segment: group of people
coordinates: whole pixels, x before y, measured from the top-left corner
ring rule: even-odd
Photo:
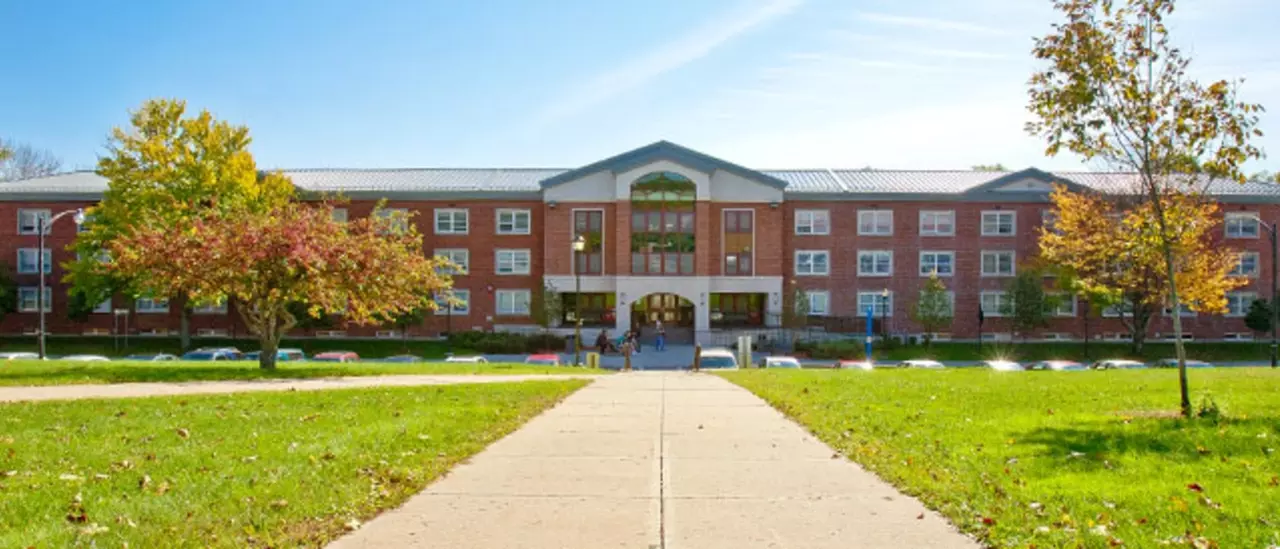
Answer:
[[[602,329],[596,339],[596,347],[601,354],[606,354],[611,351],[620,352],[625,347],[636,353],[642,353],[642,348],[639,338],[641,333],[637,330],[629,330],[615,341],[610,338],[607,329]],[[657,321],[655,325],[655,348],[659,351],[665,350],[665,329],[661,321]]]

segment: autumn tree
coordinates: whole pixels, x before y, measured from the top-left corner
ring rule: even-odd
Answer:
[[[57,173],[62,167],[61,160],[49,151],[36,148],[28,144],[9,141],[0,140],[0,181],[12,181],[47,176]]]
[[[563,314],[563,304],[559,293],[552,287],[544,283],[540,290],[533,292],[530,305],[531,316],[535,324],[546,330],[553,326]],[[575,319],[579,313],[575,309]]]
[[[250,140],[248,129],[215,119],[207,110],[188,116],[185,102],[176,100],[151,100],[132,114],[130,127],[113,129],[106,155],[99,159],[97,173],[109,181],[101,202],[88,210],[90,221],[75,243],[78,260],[72,264],[68,278],[89,303],[98,303],[121,291],[135,296],[175,297],[182,307],[180,331],[183,349],[190,347],[190,309],[197,304],[184,288],[155,283],[159,278],[150,273],[110,268],[111,256],[103,253],[117,237],[140,227],[175,233],[193,220],[214,214],[234,217],[272,211],[292,198],[293,188],[289,181],[277,173],[260,174],[248,147]]]
[[[924,333],[924,341],[926,346],[930,346],[937,332],[950,326],[954,315],[951,294],[935,272],[923,287],[916,305],[911,312],[913,320],[920,326]]]
[[[1006,167],[1001,163],[996,163],[994,164],[980,164],[972,166],[972,171],[989,172],[999,172],[1008,171]]]
[[[347,323],[374,324],[419,310],[432,311],[437,304],[428,296],[451,287],[451,277],[441,273],[435,260],[422,254],[423,238],[412,224],[395,227],[393,217],[374,215],[347,223],[334,221],[329,205],[286,202],[268,211],[230,216],[211,211],[171,223],[147,223],[135,225],[106,244],[113,258],[108,267],[112,272],[166,295],[185,291],[195,302],[214,303],[224,299],[233,300],[248,330],[258,337],[261,345],[260,366],[272,370],[280,340],[299,321],[289,308],[295,302],[309,303],[308,316],[317,317],[324,311],[342,311]]]
[[[1051,33],[1035,40],[1032,54],[1049,65],[1029,79],[1029,107],[1037,119],[1027,125],[1028,132],[1045,138],[1049,156],[1066,149],[1088,160],[1104,162],[1117,171],[1134,173],[1134,191],[1148,203],[1152,223],[1148,228],[1162,256],[1167,299],[1175,311],[1187,297],[1179,286],[1177,246],[1181,237],[1164,207],[1170,192],[1199,192],[1208,180],[1245,181],[1241,165],[1262,155],[1261,150],[1249,142],[1262,134],[1256,127],[1262,106],[1241,101],[1236,94],[1240,80],[1221,80],[1204,84],[1187,74],[1191,59],[1172,44],[1164,19],[1174,10],[1174,0],[1054,0],[1063,21],[1054,25]],[[1182,415],[1191,413],[1180,318],[1175,314],[1172,319],[1179,370]]]
[[[1020,267],[1015,276],[1008,281],[1005,290],[1007,298],[1002,307],[1001,314],[1006,317],[1009,325],[1013,330],[1021,334],[1024,340],[1035,330],[1048,326],[1052,311],[1057,307],[1059,300],[1046,291],[1043,270],[1027,265]]]

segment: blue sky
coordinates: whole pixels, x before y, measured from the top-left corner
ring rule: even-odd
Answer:
[[[262,167],[577,166],[663,138],[758,169],[797,167],[944,169],[998,161],[1014,168],[1091,169],[1073,157],[1044,158],[1042,142],[1025,134],[1025,80],[1036,66],[1029,56],[1031,36],[1045,34],[1054,18],[1049,0],[695,0],[556,0],[198,1],[84,2],[0,0],[0,49],[7,57],[0,87],[0,135],[52,150],[71,168],[92,166],[111,127],[126,123],[128,111],[149,97],[177,97],[251,129],[257,158]],[[1206,77],[1247,77],[1243,97],[1280,110],[1280,42],[1274,29],[1280,10],[1265,0],[1182,0],[1172,26],[1176,41],[1196,57],[1195,72]],[[1254,168],[1280,166],[1280,119],[1271,113],[1263,119],[1264,145],[1275,156]]]

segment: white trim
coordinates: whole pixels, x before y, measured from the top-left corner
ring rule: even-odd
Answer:
[[[756,240],[756,210],[753,208],[722,208],[720,224],[721,229],[720,269],[722,276],[744,276],[739,274],[725,275],[724,269],[726,237],[727,233],[725,229],[725,212],[751,212],[751,239],[750,252],[751,256],[750,275],[745,276],[754,276],[756,272],[755,265],[755,260],[757,255]],[[695,258],[696,256],[696,245],[695,247]]]
[[[863,290],[856,293],[855,306],[858,312],[858,316],[861,317],[865,315],[865,308],[862,302],[862,298],[869,295],[874,297],[874,302],[872,306],[872,313],[874,318],[878,319],[882,317],[891,318],[894,316],[894,308],[895,292],[890,291],[887,298],[883,295],[883,290]],[[878,308],[883,309],[883,312],[875,309]]]
[[[571,275],[576,274],[577,268],[575,254],[572,245],[572,239],[575,238],[576,226],[576,216],[577,212],[601,212],[601,272],[598,274],[588,274],[584,273],[583,276],[605,276],[608,272],[608,260],[606,227],[608,227],[607,213],[605,208],[571,208],[569,217],[570,229],[569,234],[571,238],[570,244],[568,252],[570,256]],[[630,263],[630,254],[628,254],[628,260]],[[695,229],[696,227],[696,213],[695,215]],[[631,223],[630,218],[626,222]]]
[[[40,268],[40,259],[39,248],[19,248],[17,251],[17,259],[16,272],[19,274],[39,274]],[[52,249],[44,248],[44,261],[43,266],[47,275],[53,273]],[[29,270],[23,268],[23,257],[24,253],[32,254],[34,260],[32,266]]]
[[[1237,254],[1238,258],[1237,262],[1228,273],[1229,276],[1240,276],[1250,278],[1258,278],[1260,271],[1260,253],[1253,251],[1242,251]],[[1252,272],[1245,273],[1241,269],[1241,262],[1245,256],[1252,256],[1254,268]]]
[[[956,226],[956,210],[922,210],[919,212],[918,227],[918,236],[945,237],[955,236]],[[925,228],[924,219],[927,214],[936,216],[940,214],[946,214],[950,216],[951,220],[950,225],[952,229],[948,232],[936,232],[937,223],[935,218],[934,224],[935,230],[926,232]]]
[[[1234,291],[1226,293],[1227,301],[1227,310],[1224,316],[1228,318],[1241,318],[1247,316],[1248,311],[1254,301],[1258,300],[1258,294],[1255,292],[1240,292]],[[1237,313],[1233,313],[1231,309],[1231,297],[1236,297],[1241,310]]]
[[[465,276],[470,273],[470,256],[468,248],[438,248],[433,250],[433,257],[443,257],[452,262],[459,264],[463,271],[459,273],[453,272],[449,276]],[[465,257],[464,261],[459,262],[452,257],[460,253]]]
[[[1006,278],[1016,276],[1017,253],[1013,250],[980,250],[980,276],[991,278]],[[1007,274],[999,272],[999,259],[996,260],[997,271],[993,273],[986,272],[985,267],[985,257],[990,254],[1010,254],[1010,270]]]
[[[1073,318],[1078,316],[1078,300],[1075,295],[1065,292],[1046,292],[1046,295],[1049,295],[1057,297],[1064,297],[1070,300],[1071,310],[1069,314],[1062,312],[1058,307],[1048,312],[1048,316],[1059,318]]]
[[[437,307],[433,315],[446,317],[453,316],[469,316],[471,312],[471,291],[468,289],[460,289],[452,288],[448,291],[455,296],[466,305],[465,309],[452,308],[448,307],[448,303],[442,299],[436,299]]]
[[[808,315],[813,316],[827,316],[831,314],[831,305],[830,292],[827,290],[807,290],[804,292],[809,303],[809,310]],[[814,296],[821,296],[825,301],[824,311],[820,313],[815,313],[813,310],[813,300]]]
[[[531,291],[527,289],[499,289],[494,292],[494,316],[529,316],[531,313]],[[525,310],[522,312],[513,308],[504,312],[502,308],[502,295],[517,296],[521,294],[525,294]],[[514,306],[518,300],[513,300],[511,304]]]
[[[831,255],[829,250],[818,250],[798,249],[793,251],[793,272],[795,276],[829,276],[832,270],[831,259]],[[801,254],[809,254],[813,256],[820,254],[826,258],[826,271],[819,273],[801,273],[798,268],[799,264],[799,259]],[[810,265],[813,266],[813,257],[811,257]]]
[[[1017,235],[1017,212],[1013,210],[982,210],[980,218],[980,236],[1001,237],[1012,237]],[[1011,216],[1011,228],[1009,234],[1004,234],[997,232],[991,233],[987,232],[986,227],[985,218],[989,215],[1005,216],[1006,215]],[[1002,224],[997,220],[997,229]]]
[[[856,234],[860,236],[892,236],[894,233],[894,213],[892,209],[858,209],[856,218],[857,224],[857,229]],[[879,224],[879,218],[880,214],[887,214],[889,219],[888,228],[888,232],[874,232],[874,230]],[[870,214],[875,218],[872,224],[873,232],[864,232],[862,219],[864,214]]]
[[[979,300],[979,307],[985,317],[995,317],[997,318],[1006,316],[1002,310],[1010,299],[1006,291],[998,290],[986,290],[980,291]],[[997,306],[993,310],[989,310],[984,307],[984,298],[987,296],[1000,296],[997,300]]]
[[[510,235],[528,235],[532,233],[532,209],[510,208],[497,208],[494,216],[495,224],[495,234],[503,236]],[[505,232],[502,229],[502,214],[509,214],[513,215],[511,223],[513,230]],[[517,229],[517,219],[521,213],[527,217],[526,229],[522,232]]]
[[[796,209],[793,221],[793,234],[800,236],[824,236],[831,234],[831,225],[830,210],[826,209]],[[815,224],[813,220],[816,213],[821,213],[825,220],[825,231],[818,232],[812,228]],[[801,223],[800,222],[800,213],[810,214],[810,232],[800,232]]]
[[[437,208],[433,210],[433,234],[440,235],[465,235],[469,234],[470,218],[468,208]],[[453,220],[453,216],[458,213],[462,213],[465,217],[464,230],[459,232],[452,230]],[[451,231],[440,232],[439,222],[440,216],[445,213],[450,214],[450,218]]]
[[[920,250],[918,256],[918,264],[919,276],[924,277],[931,277],[936,273],[939,278],[953,277],[956,269],[955,250]],[[935,257],[934,265],[934,271],[926,272],[924,270],[925,265],[923,259],[925,254],[931,254],[936,256],[945,255],[950,257],[950,273],[945,273],[937,272],[937,262]]]
[[[892,250],[857,250],[856,261],[856,272],[858,277],[891,277],[894,273],[894,254]],[[876,254],[884,254],[888,256],[888,272],[879,272],[874,269],[879,265]],[[873,270],[869,272],[864,272],[862,268],[862,259],[864,255],[872,255],[872,266]]]
[[[1224,237],[1231,239],[1256,239],[1260,237],[1261,233],[1261,227],[1260,218],[1257,212],[1227,212],[1224,216],[1223,225]],[[1253,223],[1254,231],[1254,235],[1231,234],[1230,225],[1233,220],[1247,220]]]
[[[23,229],[23,216],[33,214],[44,219],[44,232],[46,236],[51,234],[52,225],[48,222],[52,215],[51,209],[35,208],[23,208],[17,210],[16,218],[17,224],[17,235],[38,235],[39,231],[39,225],[38,218],[35,226],[29,231]]]
[[[40,306],[39,302],[40,290],[39,286],[24,286],[18,288],[17,297],[17,312],[28,313],[35,313],[39,312]],[[46,285],[43,289],[44,301],[43,305],[45,313],[51,313],[53,308],[52,288]],[[32,305],[28,307],[23,303],[27,299],[31,299]],[[28,294],[32,297],[24,298],[24,294]]]
[[[136,314],[165,314],[169,313],[169,299],[136,298],[134,306]],[[156,303],[163,303],[163,308],[158,307]],[[146,303],[150,304],[145,308],[140,305]]]
[[[506,249],[500,248],[495,250],[494,274],[500,276],[525,276],[531,274],[532,270],[532,254],[530,249]],[[512,270],[509,272],[501,272],[501,257],[504,253],[511,254],[511,264]],[[523,253],[525,257],[525,266],[524,270],[517,270],[518,262],[518,255]]]

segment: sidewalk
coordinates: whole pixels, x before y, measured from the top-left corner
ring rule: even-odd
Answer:
[[[281,379],[238,381],[158,382],[136,383],[0,387],[0,402],[63,400],[98,398],[118,398],[273,391],[304,391],[385,386],[412,386],[478,383],[502,383],[535,380],[592,379],[600,376],[587,374],[531,374],[527,375],[405,375],[295,379]]]
[[[730,549],[766,547],[818,549],[903,547],[924,548],[976,548],[979,544],[957,532],[941,517],[844,459],[750,393],[714,376],[683,373],[636,373],[603,377],[460,466],[400,508],[383,514],[329,547],[336,549],[387,547],[492,549],[517,547],[530,549],[599,548]]]

